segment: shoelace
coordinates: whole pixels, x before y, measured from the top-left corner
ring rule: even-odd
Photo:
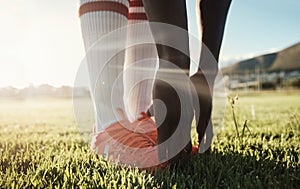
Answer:
[[[141,112],[142,117],[137,119],[139,120],[137,121],[146,121],[150,119],[151,119],[147,114],[146,112]]]

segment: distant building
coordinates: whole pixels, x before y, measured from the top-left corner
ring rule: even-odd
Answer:
[[[292,46],[279,52],[263,55],[233,64],[222,69],[222,74],[228,76],[228,87],[233,90],[242,88],[251,89],[251,88],[260,90],[261,89],[274,89],[280,87],[300,87],[300,43]]]

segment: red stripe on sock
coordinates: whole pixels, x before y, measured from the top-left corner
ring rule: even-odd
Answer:
[[[147,20],[147,17],[145,13],[129,13],[128,15],[128,19],[131,20]]]
[[[143,7],[143,4],[141,0],[137,1],[134,1],[130,0],[130,7]]]
[[[94,2],[89,2],[84,4],[80,6],[79,11],[79,17],[87,13],[99,11],[109,11],[118,13],[126,17],[128,16],[128,9],[124,4],[116,2],[106,1],[98,1]]]

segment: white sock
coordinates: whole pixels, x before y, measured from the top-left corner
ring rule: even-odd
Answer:
[[[125,62],[125,66],[124,79],[125,83],[124,90],[124,99],[126,112],[128,117],[130,121],[134,121],[141,116],[140,112],[146,112],[150,106],[152,102],[152,90],[153,86],[154,78],[158,65],[158,57],[156,48],[154,44],[144,44],[142,45],[135,46],[126,49]],[[127,35],[127,44],[130,44],[137,36],[144,35],[148,37],[152,35],[145,11],[141,0],[130,0],[130,6],[129,10],[128,21],[129,27]],[[130,27],[130,25],[144,23],[138,27]]]
[[[107,40],[98,45],[94,46],[100,38],[111,32],[128,24],[128,10],[129,4],[128,0],[80,0],[80,6],[79,13],[81,24],[83,39],[87,56],[87,62],[89,71],[91,96],[94,103],[96,127],[96,132],[99,132],[112,123],[118,120],[114,112],[111,101],[111,88],[119,74],[123,71],[124,57],[124,53],[113,58],[109,63],[110,67],[105,67],[99,78],[99,73],[107,63],[107,62],[102,61],[124,49],[126,42],[126,32],[122,32],[118,34],[118,39],[109,41]],[[116,92],[123,96],[123,82],[122,79],[116,83]],[[123,97],[120,97],[117,99],[113,99],[114,103],[118,105],[118,107],[124,109]]]

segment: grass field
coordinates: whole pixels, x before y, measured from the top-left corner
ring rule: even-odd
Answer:
[[[175,168],[169,168],[164,171],[157,172],[153,175],[133,168],[120,168],[91,153],[89,147],[78,133],[74,119],[71,99],[32,99],[28,100],[14,99],[0,99],[0,188],[125,188],[299,188],[300,184],[300,92],[290,93],[266,93],[252,94],[251,96],[241,95],[235,108],[238,125],[241,136],[244,120],[248,120],[247,124],[251,133],[246,130],[242,139],[238,141],[230,107],[227,108],[224,123],[224,129],[215,136],[211,153],[194,156],[183,166]],[[255,120],[252,114],[252,106],[255,111]]]

